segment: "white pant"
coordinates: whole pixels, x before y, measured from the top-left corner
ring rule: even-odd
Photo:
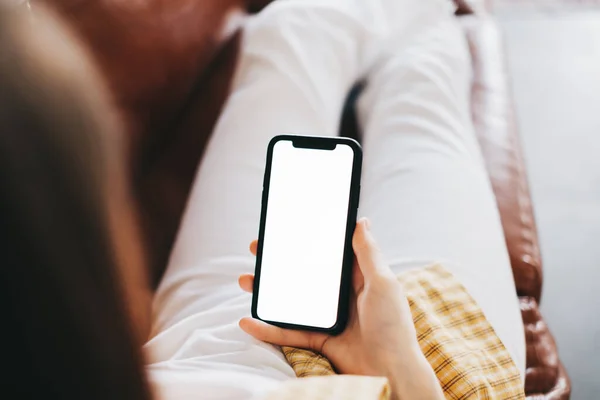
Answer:
[[[375,236],[395,273],[441,260],[459,279],[481,307],[522,372],[525,364],[524,335],[511,269],[495,201],[472,126],[469,112],[470,60],[464,37],[453,16],[447,0],[279,0],[247,22],[240,66],[230,96],[204,155],[169,265],[155,298],[153,336],[147,345],[150,377],[164,398],[188,398],[203,393],[199,398],[246,398],[263,393],[294,374],[277,348],[254,340],[238,329],[237,320],[250,314],[250,296],[237,287],[238,274],[253,272],[254,262],[247,245],[257,237],[267,142],[275,135],[283,133],[337,135],[343,101],[352,84],[365,76],[368,82],[358,104],[364,154],[360,215],[369,216]]]

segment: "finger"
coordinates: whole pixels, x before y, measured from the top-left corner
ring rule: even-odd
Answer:
[[[382,273],[389,269],[383,260],[381,253],[369,228],[369,221],[365,218],[361,218],[357,223],[352,242],[354,251],[361,271],[365,279],[369,279],[373,274]]]
[[[249,248],[251,253],[255,256],[256,256],[257,252],[258,242],[258,240],[253,240],[250,244]]]
[[[271,325],[259,320],[251,318],[244,318],[240,320],[239,325],[245,332],[257,339],[265,342],[280,346],[286,346],[310,349],[320,352],[328,336],[325,334],[319,333],[285,329]]]
[[[364,277],[362,273],[358,264],[358,262],[355,257],[353,265],[352,281],[355,294],[357,294],[361,291],[364,286]]]
[[[251,293],[253,292],[254,279],[254,275],[250,274],[244,274],[239,277],[238,282],[240,287],[245,291]]]

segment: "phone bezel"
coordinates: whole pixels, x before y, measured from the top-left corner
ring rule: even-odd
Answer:
[[[352,282],[352,271],[354,256],[352,245],[352,238],[356,223],[360,194],[360,184],[362,164],[362,149],[358,142],[352,139],[343,137],[329,137],[290,135],[277,135],[268,143],[267,156],[263,185],[261,213],[256,260],[251,313],[252,317],[273,325],[285,328],[323,332],[335,335],[341,333],[346,327],[349,316],[349,305]],[[261,319],[257,312],[257,308],[260,291],[260,281],[263,245],[268,204],[269,189],[274,145],[280,141],[291,141],[294,147],[328,150],[332,150],[339,144],[348,145],[353,151],[353,161],[350,187],[343,260],[336,324],[328,328],[318,327]]]

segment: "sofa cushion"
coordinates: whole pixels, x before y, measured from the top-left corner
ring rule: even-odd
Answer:
[[[115,0],[37,0],[48,4],[64,17],[86,45],[106,80],[118,110],[123,116],[126,125],[134,169],[145,159],[147,151],[161,145],[162,136],[171,129],[172,122],[177,119],[188,101],[200,75],[215,57],[230,31],[226,25],[227,17],[245,10],[245,0],[177,0],[169,1],[155,0],[137,1]]]

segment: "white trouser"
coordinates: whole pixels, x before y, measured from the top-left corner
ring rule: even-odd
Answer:
[[[258,395],[295,375],[277,348],[251,339],[237,327],[239,318],[250,315],[250,296],[237,287],[238,274],[253,272],[254,260],[247,248],[257,236],[267,142],[275,135],[283,133],[337,135],[343,102],[350,87],[361,77],[369,82],[358,103],[364,154],[360,215],[369,217],[380,245],[394,272],[441,261],[450,269],[479,304],[522,372],[525,364],[524,335],[507,251],[495,201],[469,116],[470,61],[464,35],[454,19],[449,0],[279,0],[247,22],[239,69],[229,98],[204,155],[166,274],[155,297],[153,336],[147,345],[150,377],[165,398],[186,398],[202,391],[202,398],[245,398]]]

